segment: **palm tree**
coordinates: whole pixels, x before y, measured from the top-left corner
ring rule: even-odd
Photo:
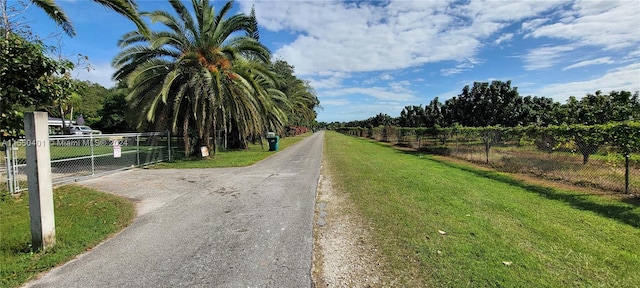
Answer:
[[[75,36],[76,32],[71,22],[65,13],[57,4],[55,0],[30,0],[34,5],[40,8],[63,29],[66,34],[71,37]],[[133,21],[141,31],[147,31],[146,25],[144,23],[140,18],[137,12],[137,7],[134,0],[92,0],[95,2],[107,8],[111,9]]]
[[[293,123],[297,126],[306,126],[311,125],[316,118],[315,108],[320,106],[314,89],[306,82],[298,79],[293,86],[292,91],[287,95],[288,99],[291,104],[291,112]]]
[[[278,80],[278,84],[277,88],[286,95],[286,103],[282,101],[280,107],[286,112],[288,120],[286,126],[309,126],[314,123],[316,116],[315,108],[320,106],[314,89],[310,86],[308,82],[297,78],[294,74],[294,67],[283,60],[277,60],[270,65],[270,69],[276,73]]]
[[[190,130],[198,137],[200,144],[209,146],[210,135],[219,129],[237,128],[242,137],[256,131],[262,125],[263,101],[259,79],[259,67],[269,63],[271,55],[267,48],[254,38],[246,35],[253,34],[255,18],[241,14],[227,17],[233,2],[226,3],[217,15],[208,0],[192,0],[195,19],[180,0],[169,0],[178,17],[164,11],[145,12],[141,15],[164,25],[167,29],[151,31],[147,37],[139,30],[125,34],[118,44],[124,49],[111,63],[117,69],[113,79],[126,81],[132,90],[128,97],[146,122],[163,122],[174,132],[182,131],[186,155],[190,155]],[[214,141],[213,152],[217,148]]]
[[[225,148],[229,147],[227,141],[232,140],[231,148],[248,148],[247,138],[260,138],[268,131],[273,131],[279,134],[283,134],[285,124],[288,119],[283,106],[288,107],[289,103],[285,94],[278,89],[277,75],[261,62],[243,60],[236,62],[236,72],[243,80],[243,86],[244,92],[228,94],[225,96],[233,96],[222,99],[223,109],[228,111],[227,115],[221,115],[223,120],[227,125],[222,125],[225,132]]]

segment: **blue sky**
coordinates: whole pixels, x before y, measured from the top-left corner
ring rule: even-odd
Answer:
[[[248,13],[254,4],[260,28],[261,41],[271,50],[275,58],[283,59],[294,66],[298,76],[309,81],[315,89],[324,109],[318,111],[318,120],[327,122],[361,120],[383,113],[396,117],[405,105],[426,105],[436,96],[442,102],[460,93],[463,87],[477,81],[510,80],[522,95],[550,97],[563,104],[569,96],[581,97],[596,91],[626,90],[634,92],[640,89],[640,1],[474,1],[441,1],[431,0],[409,1],[248,1],[235,1],[234,13]],[[62,43],[62,54],[73,59],[76,54],[88,55],[93,70],[77,69],[75,77],[99,83],[106,87],[115,85],[110,79],[114,70],[109,63],[120,50],[115,43],[123,34],[136,28],[127,19],[91,1],[83,0],[58,0],[59,5],[67,12],[77,31],[77,37],[51,37],[62,31],[38,9],[29,7],[21,21],[31,26],[34,32],[51,45]],[[171,9],[166,0],[138,0],[139,10],[144,11]],[[224,2],[214,1],[215,7],[222,7]]]

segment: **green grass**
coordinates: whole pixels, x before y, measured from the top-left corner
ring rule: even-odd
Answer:
[[[269,144],[265,142],[264,147],[259,144],[249,144],[249,148],[244,150],[218,151],[215,155],[211,155],[210,159],[196,159],[180,160],[169,162],[164,162],[153,165],[152,168],[175,168],[179,169],[188,168],[209,168],[232,167],[243,167],[252,165],[276,153],[278,151],[269,151]],[[279,151],[284,149],[300,141],[306,137],[313,134],[308,133],[293,137],[279,138]]]
[[[0,198],[0,287],[17,287],[42,272],[70,260],[79,254],[93,247],[114,233],[129,225],[135,216],[135,210],[133,204],[125,199],[109,194],[102,193],[91,189],[73,185],[59,187],[54,190],[54,198],[56,229],[56,247],[48,252],[34,252],[31,248],[31,241],[27,192],[18,198],[8,197]]]
[[[359,211],[373,225],[372,236],[385,259],[384,274],[399,281],[397,286],[458,287],[464,286],[485,287],[575,287],[592,286],[615,287],[636,287],[640,281],[640,244],[640,207],[620,201],[599,196],[532,185],[514,179],[505,174],[474,169],[469,166],[436,161],[428,156],[398,151],[380,143],[327,132],[325,151],[337,188],[348,195]]]

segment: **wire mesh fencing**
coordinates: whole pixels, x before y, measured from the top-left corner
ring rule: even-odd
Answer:
[[[547,135],[538,135],[531,137],[507,133],[504,129],[496,129],[450,130],[448,134],[440,131],[425,129],[405,129],[388,126],[379,128],[367,129],[362,128],[346,129],[340,132],[356,136],[370,138],[396,145],[452,157],[489,166],[500,171],[515,173],[522,173],[545,179],[581,186],[593,187],[613,192],[640,195],[640,153],[623,154],[614,145],[603,143],[598,145],[581,143],[580,141],[562,141]]]
[[[172,156],[171,137],[168,133],[149,132],[144,133],[74,135],[63,135],[49,136],[52,179],[53,184],[68,182],[112,172],[151,164],[164,161],[170,161]],[[23,139],[14,141],[5,142],[3,171],[9,191],[13,194],[27,190],[26,161],[26,143]]]

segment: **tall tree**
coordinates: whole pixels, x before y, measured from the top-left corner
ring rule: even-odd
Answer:
[[[461,94],[445,102],[446,107],[445,113],[449,118],[449,124],[458,123],[464,126],[473,127],[481,127],[497,125],[509,126],[513,126],[517,125],[513,118],[513,114],[519,95],[516,87],[511,87],[511,81],[504,82],[495,80],[490,83],[486,82],[475,82],[473,87],[465,86]]]
[[[98,112],[100,119],[94,126],[93,128],[97,128],[103,132],[114,133],[130,132],[136,129],[131,128],[128,121],[128,116],[130,112],[128,108],[129,106],[126,100],[126,88],[113,88],[108,91],[102,107]]]
[[[37,107],[51,102],[53,96],[67,85],[55,76],[65,72],[65,67],[58,62],[47,57],[43,45],[37,42],[30,42],[17,35],[11,33],[6,37],[0,38],[1,43],[0,56],[0,99],[1,114],[0,135],[4,138],[14,138],[23,134],[22,122],[24,107]]]
[[[586,125],[603,124],[613,121],[617,121],[636,120],[640,119],[640,102],[638,92],[633,94],[627,91],[613,91],[608,94],[604,94],[599,90],[592,94],[588,94],[579,100],[575,97],[571,96],[563,107],[564,112],[562,122],[569,124],[582,124]]]
[[[217,15],[214,7],[206,0],[192,0],[193,17],[180,0],[168,0],[176,13],[177,17],[165,11],[146,12],[141,15],[164,25],[166,29],[151,32],[148,38],[139,30],[125,34],[119,44],[124,50],[112,61],[117,70],[113,78],[126,81],[132,90],[128,97],[148,122],[163,122],[174,132],[182,131],[186,154],[190,155],[190,129],[196,135],[201,145],[210,146],[210,136],[220,129],[236,128],[243,137],[258,130],[264,123],[262,107],[259,102],[272,100],[260,92],[258,77],[266,75],[251,65],[256,62],[266,65],[270,62],[270,53],[267,48],[255,39],[246,35],[252,33],[252,17],[243,14],[229,15],[233,2],[226,3]]]
[[[425,109],[426,123],[426,127],[432,127],[436,126],[441,127],[445,126],[444,119],[442,103],[440,103],[438,97],[435,97]]]
[[[288,120],[287,126],[311,126],[317,116],[315,108],[320,107],[320,103],[316,95],[315,91],[308,82],[298,78],[294,75],[295,67],[289,64],[284,60],[278,59],[271,65],[271,69],[275,72],[278,78],[278,88],[286,97],[288,101],[279,103],[282,108],[286,111]]]
[[[623,121],[640,119],[640,104],[637,91],[633,96],[630,92],[624,91],[619,92],[613,91],[608,95],[604,94],[599,90],[592,94],[588,94],[579,100],[572,96],[568,100],[566,104],[562,106],[562,111],[558,114],[565,118],[561,120],[566,124],[578,124],[587,125],[604,124],[615,121]],[[592,137],[598,133],[587,133],[589,128],[576,128],[574,140],[578,149],[583,156],[583,164],[587,164],[590,155],[596,153],[605,140],[601,137]]]
[[[426,119],[426,114],[425,110],[421,105],[417,106],[413,105],[409,105],[404,107],[400,114],[398,118],[398,124],[402,127],[423,127],[427,126]]]

